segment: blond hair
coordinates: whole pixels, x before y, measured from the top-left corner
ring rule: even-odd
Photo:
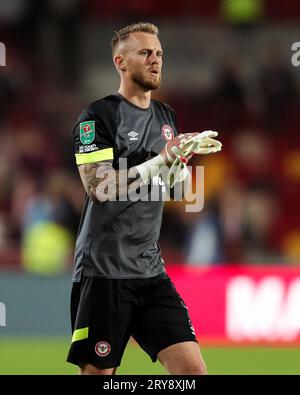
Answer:
[[[115,33],[113,37],[111,43],[113,55],[119,42],[124,41],[129,37],[130,33],[139,32],[143,32],[152,34],[158,36],[159,32],[158,28],[153,24],[149,23],[141,22],[137,22],[139,23],[134,23],[126,26],[118,31],[115,31]]]

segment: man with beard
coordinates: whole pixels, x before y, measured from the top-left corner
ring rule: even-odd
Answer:
[[[151,98],[151,91],[160,87],[163,50],[159,41],[157,26],[140,22],[126,27],[116,32],[112,40],[113,61],[120,76],[120,86],[117,92],[93,103],[82,113],[74,130],[75,151],[76,161],[87,196],[77,238],[71,302],[72,341],[67,361],[79,366],[81,374],[91,374],[100,375],[115,374],[130,336],[134,338],[154,362],[158,359],[170,374],[204,374],[206,370],[186,307],[166,273],[158,242],[163,206],[162,200],[128,199],[128,190],[136,191],[149,183],[163,166],[170,167],[176,158],[182,135],[178,136],[175,114],[171,107]],[[216,152],[216,143],[211,139],[207,153]],[[122,168],[121,161],[126,157],[127,169]]]

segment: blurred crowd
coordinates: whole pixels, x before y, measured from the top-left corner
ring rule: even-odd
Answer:
[[[204,210],[198,213],[185,213],[185,202],[170,202],[166,204],[160,242],[165,262],[199,265],[216,264],[275,264],[296,263],[300,262],[300,140],[298,136],[300,126],[299,103],[299,81],[295,77],[296,71],[282,55],[275,45],[267,47],[264,62],[255,64],[255,79],[249,83],[243,60],[233,53],[223,57],[216,70],[214,88],[208,92],[195,91],[185,92],[170,88],[162,88],[158,95],[176,110],[181,132],[211,129],[220,131],[219,137],[223,144],[223,151],[214,156],[193,158],[193,169],[198,165],[204,166]],[[120,9],[111,2],[91,1],[34,1],[8,0],[0,3],[0,40],[9,44],[7,51],[7,65],[0,68],[0,250],[0,269],[12,268],[51,274],[70,270],[74,243],[85,196],[74,160],[72,141],[72,128],[80,111],[89,100],[87,91],[83,96],[80,68],[82,60],[76,49],[82,18],[86,21],[97,17],[101,22],[101,9],[104,16]],[[128,5],[139,15],[152,5],[152,1],[130,1]],[[194,187],[200,182],[192,171]],[[212,8],[206,7],[207,14],[213,13]]]

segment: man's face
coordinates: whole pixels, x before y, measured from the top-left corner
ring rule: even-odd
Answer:
[[[158,37],[152,34],[141,32],[130,33],[129,38],[124,43],[123,47],[121,49],[124,59],[125,72],[123,76],[130,79],[137,85],[146,91],[159,88],[161,81],[162,55],[162,49]]]

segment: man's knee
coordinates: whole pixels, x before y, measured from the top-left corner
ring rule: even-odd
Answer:
[[[185,375],[205,375],[207,374],[207,370],[205,362],[202,360],[197,362],[193,361],[187,362],[185,364],[181,364],[176,366],[169,365],[169,369],[168,369],[170,374]]]
[[[206,375],[207,373],[207,368],[205,363],[202,359],[201,362],[195,366],[193,366],[193,365],[187,368],[187,373],[185,374],[194,375]]]
[[[207,370],[206,365],[203,359],[199,348],[197,343],[191,342],[185,342],[170,346],[163,350],[158,354],[158,358],[167,370],[169,374],[174,375],[203,375],[207,374]]]
[[[85,365],[80,365],[80,370],[79,374],[82,375],[114,375],[116,372],[116,368],[101,369],[91,364],[83,364]]]
[[[202,359],[201,361],[196,363],[197,362],[192,361],[184,363],[176,363],[178,364],[171,363],[167,363],[164,365],[167,370],[169,374],[174,375],[205,375],[207,374],[207,370],[205,362]]]

